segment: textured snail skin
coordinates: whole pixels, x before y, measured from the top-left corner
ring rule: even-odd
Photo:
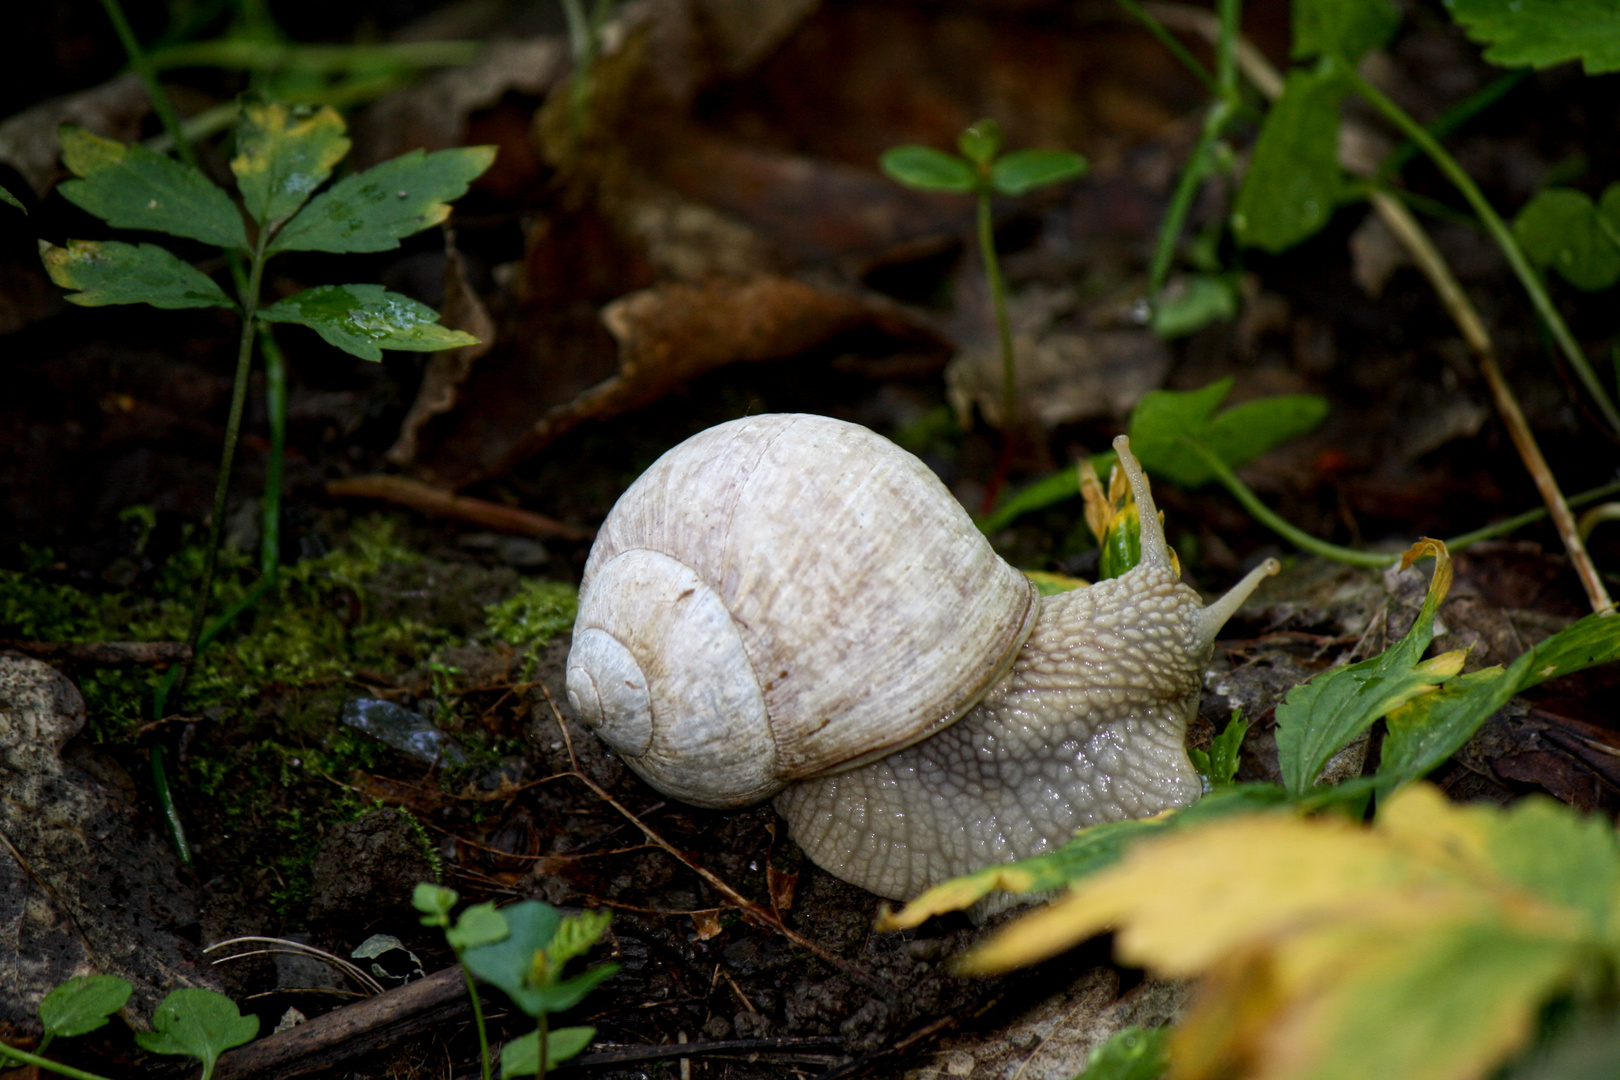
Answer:
[[[1212,646],[1201,638],[1200,599],[1167,568],[1140,567],[1124,576],[1046,599],[1036,626],[1010,672],[960,722],[920,743],[851,772],[797,782],[778,796],[774,805],[790,822],[792,836],[817,864],[878,895],[904,900],[948,878],[1056,848],[1082,826],[1149,815],[1193,802],[1202,786],[1183,745]]]
[[[878,895],[907,900],[933,885],[992,864],[1028,858],[1061,846],[1079,827],[1152,815],[1197,800],[1203,786],[1184,749],[1185,732],[1198,704],[1204,675],[1218,630],[1277,563],[1269,559],[1209,608],[1179,580],[1145,479],[1123,436],[1115,444],[1141,510],[1142,562],[1120,577],[1044,599],[1034,630],[1007,673],[958,723],[904,750],[847,772],[799,781],[777,796],[774,805],[790,823],[790,834],[819,866]]]

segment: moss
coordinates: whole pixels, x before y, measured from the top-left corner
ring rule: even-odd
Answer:
[[[559,582],[540,580],[527,580],[513,596],[485,608],[487,630],[492,637],[515,647],[538,648],[572,627],[577,611],[577,593],[572,586]]]
[[[337,721],[343,701],[362,683],[425,671],[437,699],[449,706],[461,695],[462,672],[434,654],[446,644],[483,634],[518,646],[539,645],[572,624],[575,594],[567,585],[529,581],[510,599],[486,603],[513,586],[513,580],[456,564],[430,563],[401,543],[395,522],[378,516],[355,523],[345,543],[329,554],[284,569],[279,587],[242,616],[199,656],[182,704],[183,715],[202,719],[170,775],[195,848],[214,876],[243,885],[287,922],[298,923],[311,893],[310,866],[329,825],[356,817],[378,804],[348,786],[357,774],[396,771],[394,751]],[[67,640],[183,639],[202,562],[201,547],[188,543],[166,561],[145,593],[92,594],[53,582],[50,552],[29,556],[27,572],[0,572],[0,635]],[[89,715],[88,733],[144,776],[143,752],[135,745],[163,672],[112,668],[78,672]],[[456,736],[469,752],[468,766],[438,776],[447,789],[473,781],[521,744],[470,724]],[[212,610],[218,613],[249,594],[257,579],[251,558],[224,550]],[[449,629],[434,607],[443,593],[458,601],[476,597],[462,622]],[[434,840],[414,818],[424,852],[438,866]],[[404,594],[427,594],[432,603],[405,603]]]

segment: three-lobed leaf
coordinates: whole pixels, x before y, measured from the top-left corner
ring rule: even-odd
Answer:
[[[156,1009],[152,1018],[153,1031],[136,1033],[137,1044],[152,1053],[190,1056],[203,1063],[202,1078],[208,1080],[219,1057],[224,1051],[252,1040],[258,1032],[259,1020],[255,1015],[242,1016],[236,1004],[228,997],[208,989],[186,988],[171,992]]]
[[[1392,0],[1295,0],[1292,6],[1292,56],[1296,59],[1309,59],[1322,55],[1337,55],[1353,63],[1369,51],[1387,43],[1401,22],[1401,10]]]
[[[42,259],[51,279],[59,286],[73,290],[65,299],[80,306],[97,306],[132,303],[147,303],[160,308],[237,307],[212,279],[157,244],[134,245],[122,242],[70,240],[65,248],[41,243]]]
[[[308,250],[337,253],[379,251],[397,247],[402,238],[442,222],[450,213],[449,203],[464,194],[472,180],[484,172],[494,160],[496,150],[491,145],[444,150],[429,154],[416,150],[339,181],[331,189],[317,196],[278,232],[269,247],[269,251]]]
[[[979,182],[978,175],[972,164],[962,158],[931,147],[919,145],[903,145],[884,152],[880,159],[880,167],[891,178],[904,185],[921,191],[966,194],[976,192]]]
[[[40,1002],[38,1012],[46,1038],[76,1037],[98,1029],[106,1024],[109,1017],[123,1008],[133,991],[129,981],[112,975],[92,975],[72,978],[52,989]]]
[[[1579,58],[1588,76],[1620,70],[1620,7],[1611,0],[1448,0],[1446,8],[1471,39],[1485,46],[1484,58],[1504,67],[1528,66],[1542,68]]]
[[[1332,61],[1325,61],[1315,69],[1290,72],[1281,95],[1265,117],[1232,212],[1232,228],[1239,243],[1275,253],[1285,250],[1312,236],[1328,221],[1338,201],[1343,182],[1337,156],[1340,106],[1346,91],[1345,82]]]
[[[1391,799],[1370,829],[1335,816],[1243,815],[1164,832],[1135,845],[1123,861],[1086,880],[1048,907],[1013,923],[967,958],[970,971],[995,971],[1033,962],[1105,929],[1114,929],[1120,959],[1174,977],[1202,976],[1202,985],[1171,1042],[1179,1076],[1259,1075],[1332,1080],[1484,1077],[1532,1037],[1544,1004],[1562,992],[1590,999],[1602,993],[1603,972],[1618,959],[1613,923],[1620,906],[1620,850],[1612,824],[1542,798],[1509,807],[1453,805],[1431,786],[1415,785]]]
[[[1514,232],[1531,262],[1541,267],[1554,267],[1570,284],[1587,291],[1605,289],[1620,281],[1620,184],[1610,184],[1596,205],[1586,194],[1569,188],[1550,188],[1537,193],[1514,218]]]
[[[79,178],[62,183],[60,190],[65,198],[116,227],[163,232],[223,248],[247,249],[248,242],[241,214],[228,195],[197,170],[137,144],[129,146],[66,123],[58,130],[63,162]]]
[[[1146,471],[1186,487],[1196,487],[1215,479],[1207,463],[1186,444],[1194,440],[1230,467],[1235,469],[1284,442],[1313,430],[1327,415],[1327,402],[1317,395],[1284,395],[1253,400],[1216,414],[1218,408],[1230,392],[1234,381],[1229,377],[1192,391],[1154,391],[1145,396],[1132,413],[1129,433],[1132,449]]]
[[[383,348],[412,351],[436,351],[477,343],[477,339],[468,334],[437,325],[438,314],[421,303],[373,284],[320,286],[300,292],[257,312],[260,320],[293,323],[311,328],[330,344],[362,359],[378,361]]]
[[[342,118],[328,105],[313,109],[263,101],[246,101],[237,130],[238,153],[230,164],[249,214],[259,225],[272,227],[298,211],[328,178],[350,147]]]

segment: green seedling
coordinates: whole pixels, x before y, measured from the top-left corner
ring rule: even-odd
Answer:
[[[60,131],[64,162],[77,178],[61,186],[63,196],[116,227],[164,233],[236,253],[248,262],[247,285],[234,301],[208,276],[158,244],[70,240],[65,247],[42,244],[43,260],[54,281],[72,291],[66,299],[84,306],[143,302],[161,308],[226,307],[243,315],[235,382],[206,557],[190,638],[194,645],[204,626],[257,327],[262,323],[289,322],[307,326],[333,345],[363,359],[379,360],[383,348],[430,351],[472,343],[471,336],[439,326],[432,309],[375,285],[318,286],[261,307],[261,284],[268,259],[285,251],[366,252],[395,248],[403,238],[445,220],[451,202],[493,161],[493,147],[460,148],[427,155],[417,151],[345,179],[315,196],[349,148],[342,119],[331,108],[297,109],[261,100],[244,102],[231,169],[237,178],[241,206],[197,170],[136,145],[130,147],[67,124]]]
[[[991,198],[997,194],[1015,196],[1074,179],[1086,171],[1086,160],[1074,152],[1052,149],[1028,149],[1001,154],[1002,132],[998,122],[985,118],[967,128],[958,139],[959,156],[924,145],[906,145],[890,149],[881,156],[880,164],[885,174],[908,187],[927,192],[975,195],[977,202],[977,236],[993,303],[1003,365],[1002,427],[1010,432],[1016,427],[1018,399],[1015,362],[1003,279],[995,249]]]
[[[1195,767],[1217,788],[1233,784],[1240,764],[1240,750],[1245,735],[1251,723],[1242,716],[1241,710],[1234,709],[1226,727],[1215,737],[1208,751],[1189,748],[1188,753]]]
[[[480,1062],[483,1080],[490,1080],[491,1068],[487,1032],[480,999],[473,981],[473,972],[465,960],[468,950],[487,946],[504,940],[510,932],[506,919],[488,902],[467,907],[452,925],[450,914],[460,898],[454,890],[432,883],[419,883],[414,890],[412,904],[421,914],[421,925],[441,928],[462,969],[473,1011],[480,1049]]]
[[[252,1040],[258,1034],[258,1016],[242,1016],[235,1002],[213,990],[183,987],[170,993],[152,1014],[153,1031],[134,1033],[138,1045],[151,1053],[192,1057],[202,1065],[201,1080],[209,1080],[222,1052]],[[37,1050],[30,1053],[0,1042],[0,1069],[22,1063],[77,1080],[106,1080],[96,1074],[58,1063],[42,1056],[54,1039],[76,1037],[102,1028],[113,1014],[121,1010],[133,991],[130,982],[108,974],[73,978],[57,986],[42,999],[38,1012],[45,1033]]]
[[[608,963],[595,966],[571,978],[562,977],[566,963],[590,950],[607,929],[611,916],[606,912],[585,912],[565,918],[554,908],[539,901],[526,901],[508,906],[497,914],[505,919],[511,933],[501,940],[468,949],[461,961],[471,973],[503,990],[520,1010],[537,1022],[537,1030],[505,1045],[502,1052],[501,1078],[535,1075],[543,1079],[550,1068],[582,1051],[596,1033],[594,1028],[582,1026],[548,1030],[548,1015],[572,1009],[595,987],[617,972],[618,964]]]
[[[472,343],[472,336],[437,325],[437,313],[415,301],[375,285],[330,285],[304,290],[269,306],[261,306],[261,284],[269,258],[286,251],[371,252],[396,248],[403,238],[444,221],[450,205],[493,160],[493,147],[462,148],[425,155],[419,150],[344,179],[316,195],[350,147],[342,119],[331,108],[303,109],[251,99],[242,105],[233,169],[241,205],[195,168],[137,145],[128,146],[67,124],[59,131],[64,163],[77,178],[62,185],[62,195],[115,227],[162,233],[218,248],[246,268],[234,300],[208,275],[158,244],[69,240],[64,248],[42,242],[42,258],[55,283],[74,291],[66,299],[83,307],[143,302],[160,308],[226,307],[243,316],[234,382],[204,562],[187,637],[195,652],[211,634],[205,623],[213,589],[232,466],[240,431],[256,339],[273,346],[266,328],[277,321],[307,326],[333,346],[366,360],[380,360],[382,348],[428,352]],[[274,581],[275,507],[279,505],[279,454],[274,452],[266,508],[265,585]],[[273,444],[279,446],[284,403],[279,352],[268,351]],[[163,714],[175,677],[159,689],[155,711]],[[183,858],[190,858],[176,817],[170,831]],[[162,755],[154,755],[154,770],[162,770]]]

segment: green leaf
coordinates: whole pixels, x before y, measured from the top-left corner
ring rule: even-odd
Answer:
[[[919,145],[906,145],[889,149],[880,157],[880,166],[889,177],[906,186],[927,192],[971,193],[978,189],[978,176],[972,164],[961,158],[933,148]]]
[[[1381,793],[1385,795],[1427,774],[1457,751],[1489,716],[1502,707],[1514,694],[1513,682],[1499,666],[1460,675],[1431,693],[1423,695],[1389,713],[1386,719],[1387,733],[1382,745],[1378,775]]]
[[[505,1044],[501,1052],[501,1080],[519,1076],[536,1075],[539,1071],[539,1032],[535,1031]],[[575,1056],[585,1048],[594,1036],[597,1029],[590,1027],[571,1027],[549,1032],[547,1042],[547,1071],[555,1068],[558,1064]]]
[[[1530,651],[1524,672],[1516,684],[1515,692],[1527,689],[1549,679],[1572,673],[1596,665],[1620,660],[1620,614],[1591,614],[1544,640]]]
[[[549,1013],[563,1012],[574,1007],[595,987],[618,972],[619,964],[609,962],[592,967],[574,978],[545,987],[536,987],[526,991],[529,1001],[539,1009]]]
[[[258,1032],[259,1022],[257,1015],[242,1016],[236,1004],[229,998],[212,990],[187,988],[173,991],[160,1004],[152,1016],[153,1031],[135,1033],[136,1042],[144,1049],[152,1053],[191,1056],[203,1064],[202,1080],[208,1080],[219,1057],[224,1051],[252,1040]]]
[[[1197,751],[1194,763],[1216,788],[1232,784],[1239,767],[1241,746],[1250,722],[1242,716],[1241,711],[1234,709],[1231,717],[1222,732],[1215,737],[1208,752]],[[1189,749],[1189,756],[1196,752]]]
[[[471,906],[462,913],[454,927],[446,931],[446,941],[458,954],[468,949],[500,942],[508,936],[509,928],[505,918],[491,901]]]
[[[1548,797],[1536,796],[1521,800],[1500,813],[1479,815],[1488,826],[1489,846],[1485,857],[1498,874],[1548,903],[1584,913],[1589,924],[1583,930],[1590,938],[1612,934],[1614,922],[1620,917],[1615,901],[1620,884],[1620,835],[1609,821],[1596,815],[1584,814]]]
[[[98,1029],[107,1023],[108,1018],[122,1008],[132,993],[132,986],[128,981],[112,975],[93,975],[73,978],[55,987],[40,1002],[38,1013],[47,1038],[76,1037]]]
[[[295,213],[328,178],[334,165],[345,156],[350,147],[340,115],[328,106],[313,109],[276,103],[246,101],[237,131],[238,155],[230,162],[249,214],[262,226],[273,226]]]
[[[1472,40],[1486,46],[1484,58],[1502,67],[1528,66],[1542,68],[1576,59],[1581,60],[1588,76],[1620,70],[1620,6],[1612,0],[1448,0],[1446,7]]]
[[[65,298],[84,307],[143,302],[164,309],[236,306],[210,278],[158,245],[70,240],[64,249],[41,242],[42,258],[51,279],[62,288],[82,290]]]
[[[1620,280],[1620,249],[1600,225],[1598,209],[1585,193],[1566,188],[1553,188],[1538,192],[1519,213],[1513,224],[1514,231],[1530,261],[1541,267],[1554,267],[1572,285],[1589,292],[1607,288]]]
[[[127,146],[66,123],[58,130],[64,163],[79,179],[68,181],[59,188],[65,198],[117,228],[158,231],[199,241],[221,248],[247,249],[248,242],[240,211],[225,192],[193,168],[137,144]]]
[[[1194,274],[1175,281],[1153,305],[1151,329],[1162,338],[1171,339],[1190,334],[1215,321],[1229,320],[1237,316],[1239,305],[1239,291],[1237,283],[1231,276],[1220,274]]]
[[[1086,159],[1080,155],[1066,150],[1044,149],[1027,149],[1009,153],[995,162],[991,169],[991,183],[995,190],[1003,194],[1016,196],[1040,188],[1063,182],[1082,175],[1088,167]]]
[[[601,939],[611,921],[611,912],[604,911],[586,911],[563,919],[546,951],[554,969],[559,970],[570,960],[585,953]]]
[[[306,290],[259,311],[258,316],[265,321],[297,323],[313,329],[330,344],[363,359],[380,361],[382,348],[415,351],[436,351],[477,343],[476,337],[437,325],[438,314],[425,305],[375,284],[321,286]]]
[[[958,142],[958,148],[963,157],[973,164],[981,167],[989,165],[993,161],[1003,145],[1003,132],[998,122],[993,119],[986,118],[978,121],[963,131]]]
[[[1401,22],[1401,11],[1392,0],[1295,0],[1293,7],[1293,38],[1292,57],[1300,61],[1321,55],[1337,55],[1354,64],[1369,50],[1386,45]]]
[[[454,890],[428,881],[415,885],[412,900],[413,907],[423,915],[421,922],[423,926],[447,926],[449,922],[449,914],[459,899],[459,894]]]
[[[484,172],[494,160],[496,147],[481,146],[444,150],[429,155],[418,149],[342,180],[317,197],[281,229],[269,246],[270,251],[313,250],[337,253],[379,251],[398,247],[400,239],[444,221],[450,213],[449,203],[464,194],[472,180]]]
[[[1115,1031],[1105,1043],[1092,1051],[1086,1070],[1075,1080],[1158,1080],[1166,1074],[1169,1066],[1169,1029],[1164,1027],[1144,1028],[1133,1025]]]
[[[1402,639],[1374,658],[1328,671],[1291,690],[1275,712],[1277,749],[1285,787],[1295,798],[1305,797],[1332,756],[1362,735],[1375,721],[1457,674],[1465,654],[1457,651],[1423,662],[1420,658],[1432,639],[1435,612],[1451,586],[1451,565],[1443,544],[1425,539],[1408,551],[1403,566],[1428,553],[1437,559],[1425,601],[1413,625]]]
[[[1121,577],[1139,564],[1141,560],[1141,533],[1140,512],[1134,501],[1130,501],[1125,509],[1111,518],[1104,537],[1101,541],[1097,576],[1100,581]]]
[[[1505,705],[1514,694],[1548,679],[1620,659],[1620,618],[1596,614],[1587,616],[1523,654],[1506,670],[1495,667],[1459,676],[1434,693],[1424,695],[1390,713],[1386,720],[1388,731],[1382,747],[1378,776],[1381,793],[1386,794],[1427,774],[1461,748],[1490,716]]]
[[[1130,819],[1085,827],[1057,850],[1025,860],[989,867],[931,888],[897,912],[883,915],[878,922],[879,930],[912,928],[939,914],[964,909],[993,892],[1028,893],[1049,891],[1071,884],[1118,862],[1129,845],[1142,838],[1172,828],[1180,828],[1226,815],[1279,808],[1288,802],[1282,787],[1271,784],[1235,784],[1216,790],[1188,808],[1149,819]]]
[[[999,531],[1024,514],[1055,505],[1079,494],[1079,483],[1076,469],[1068,468],[1033,482],[1016,492],[992,512],[977,520],[978,528],[988,535]],[[1093,461],[1102,461],[1104,456],[1100,456]],[[1111,462],[1112,458],[1110,453],[1106,459]]]
[[[1296,245],[1319,230],[1330,218],[1343,184],[1338,159],[1338,134],[1345,83],[1332,63],[1325,63],[1313,71],[1296,70],[1288,75],[1282,94],[1266,116],[1249,161],[1232,216],[1233,231],[1239,243],[1276,253]]]
[[[501,912],[511,932],[504,940],[468,949],[463,955],[463,963],[475,976],[501,989],[528,1015],[537,1016],[546,1011],[545,1001],[528,985],[534,954],[549,945],[561,921],[561,916],[553,906],[538,901],[524,901],[507,906]]]
[[[1364,1080],[1371,1077],[1486,1076],[1503,1053],[1521,1043],[1539,1005],[1578,968],[1583,942],[1494,922],[1479,924],[1441,924],[1412,942],[1399,963],[1364,967],[1329,985],[1338,1007],[1327,1031],[1322,1064],[1308,1073],[1318,1080]]]
[[[1229,377],[1192,391],[1152,391],[1133,410],[1129,433],[1132,448],[1146,471],[1186,487],[1197,487],[1214,479],[1207,464],[1185,444],[1195,440],[1232,468],[1238,468],[1276,446],[1313,430],[1327,416],[1327,400],[1315,395],[1287,395],[1251,400],[1216,415],[1215,411],[1230,392],[1234,380]]]
[[[21,211],[26,215],[28,212],[26,206],[15,196],[4,187],[0,185],[0,200],[13,206]]]

